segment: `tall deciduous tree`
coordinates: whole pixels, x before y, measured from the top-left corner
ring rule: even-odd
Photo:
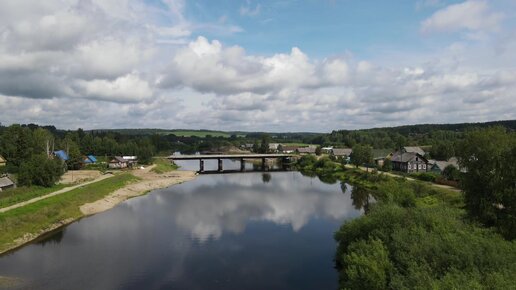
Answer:
[[[357,167],[364,164],[371,163],[373,158],[372,152],[372,148],[370,146],[366,145],[356,144],[352,149],[351,159],[351,163]]]
[[[261,153],[268,153],[269,149],[270,137],[268,134],[263,134],[261,139],[260,152]]]
[[[516,221],[516,168],[515,157],[516,137],[515,133],[507,133],[503,127],[493,127],[488,129],[476,130],[467,133],[464,140],[460,145],[459,156],[459,164],[468,171],[463,175],[461,181],[465,196],[466,207],[469,215],[488,225],[497,225],[508,238],[516,238]]]

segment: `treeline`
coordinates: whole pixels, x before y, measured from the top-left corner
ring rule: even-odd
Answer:
[[[356,130],[337,130],[325,135],[316,136],[310,140],[311,143],[323,145],[331,145],[342,146],[351,148],[357,144],[368,145],[376,149],[394,149],[403,146],[432,146],[431,154],[433,158],[446,159],[454,155],[458,141],[462,140],[465,132],[478,128],[485,128],[495,126],[501,126],[512,132],[516,130],[516,120],[500,121],[480,123],[444,124],[429,124],[379,128]]]
[[[516,270],[516,173],[516,133],[502,126],[467,131],[458,145],[459,164],[468,170],[460,177],[463,196],[431,188],[424,184],[391,179],[383,180],[381,175],[363,174],[363,180],[376,179],[371,185],[376,201],[362,217],[344,224],[335,235],[338,245],[336,260],[340,275],[340,288],[345,289],[513,289],[516,282],[514,274]]]
[[[5,173],[16,174],[18,181],[18,185],[29,185],[52,186],[58,180],[65,170],[71,170],[80,169],[83,165],[84,156],[91,154],[99,156],[130,155],[136,155],[141,163],[151,163],[155,149],[150,136],[131,136],[86,132],[81,129],[70,131],[58,130],[52,126],[41,127],[33,124],[25,125],[15,124],[7,127],[0,125],[0,153],[7,161],[7,165],[2,169]],[[66,162],[54,156],[52,152],[62,150],[66,152],[69,158]]]

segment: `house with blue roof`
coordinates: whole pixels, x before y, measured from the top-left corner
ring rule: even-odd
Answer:
[[[86,164],[93,164],[97,163],[97,160],[95,156],[92,155],[88,155],[84,157],[83,162]]]
[[[68,161],[69,159],[69,157],[67,153],[63,150],[58,150],[60,151],[54,151],[54,156],[55,156],[62,160],[63,161]]]

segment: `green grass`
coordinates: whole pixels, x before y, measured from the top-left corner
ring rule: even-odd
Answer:
[[[95,163],[93,164],[87,164],[81,169],[86,170],[97,170],[101,172],[105,172],[109,169],[106,163]]]
[[[61,221],[69,219],[77,219],[83,216],[79,208],[81,205],[101,199],[114,191],[123,187],[127,184],[140,180],[129,173],[124,173],[107,179],[58,195],[0,214],[0,252],[4,251],[9,248],[15,245],[14,241],[22,237],[27,233],[31,234],[38,233],[52,225]]]
[[[154,161],[154,163],[156,166],[150,171],[160,174],[172,171],[177,170],[178,166],[177,165],[172,163],[166,159],[158,158],[157,157]]]
[[[4,208],[25,201],[51,193],[67,187],[67,185],[59,184],[55,185],[47,188],[47,187],[34,186],[28,187],[20,187],[0,192],[0,208]]]

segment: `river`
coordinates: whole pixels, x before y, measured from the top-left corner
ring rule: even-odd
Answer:
[[[337,289],[338,278],[333,261],[336,246],[332,235],[344,221],[361,215],[364,211],[352,203],[351,185],[324,183],[317,178],[304,176],[298,172],[249,173],[200,175],[193,181],[152,192],[147,195],[131,199],[106,212],[82,219],[60,230],[0,258],[0,276],[16,279],[15,289]]]

